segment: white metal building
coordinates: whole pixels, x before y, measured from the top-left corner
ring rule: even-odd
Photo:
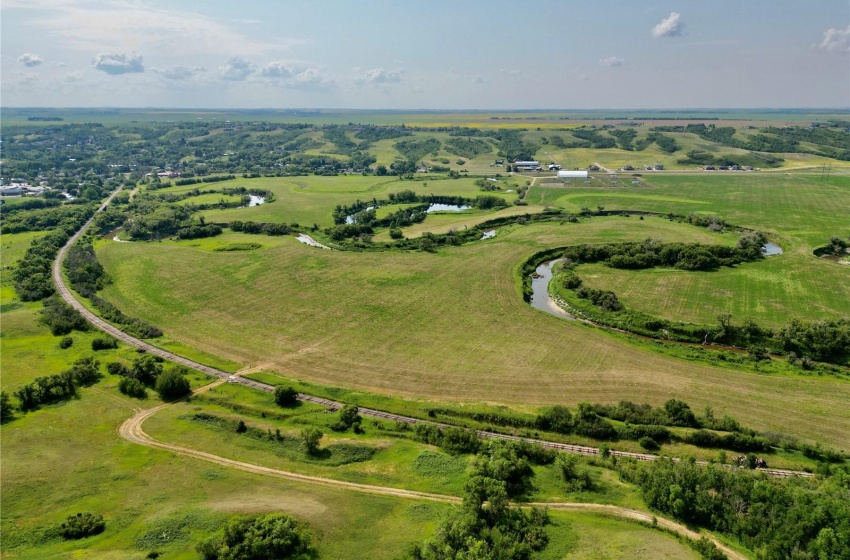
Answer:
[[[557,174],[558,179],[571,178],[588,178],[588,170],[560,170]]]
[[[514,164],[517,168],[525,170],[531,170],[540,168],[540,165],[538,161],[515,161]]]

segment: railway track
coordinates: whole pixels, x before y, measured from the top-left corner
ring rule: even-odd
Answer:
[[[62,274],[62,262],[68,250],[88,229],[98,213],[102,212],[120,191],[119,188],[100,206],[96,212],[68,241],[59,251],[52,267],[52,276],[58,292],[62,298],[96,328],[131,346],[170,361],[207,374],[260,391],[274,392],[275,386],[238,376],[194,361],[160,348],[129,335],[91,312],[78,301],[67,285]],[[535,443],[547,448],[570,453],[585,455],[599,455],[602,450],[592,447],[567,444],[482,430],[476,430],[477,435],[484,439],[497,439]],[[360,415],[412,425],[423,423],[443,428],[454,427],[448,424],[415,418],[367,408],[359,408]],[[335,410],[343,407],[345,403],[311,395],[299,393],[297,399]],[[809,477],[813,474],[802,471],[763,468],[758,471],[772,476],[782,478],[796,476]],[[657,459],[656,455],[611,450],[609,455],[643,461],[649,461]],[[698,464],[709,464],[704,461],[698,461]]]

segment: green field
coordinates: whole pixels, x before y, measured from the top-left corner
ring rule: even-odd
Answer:
[[[659,404],[674,393],[697,409],[709,405],[757,429],[785,432],[847,448],[850,419],[846,405],[850,384],[835,380],[764,376],[691,364],[649,353],[593,329],[555,319],[529,308],[518,295],[514,270],[522,260],[539,248],[587,242],[638,240],[648,237],[709,242],[733,238],[658,218],[599,218],[577,224],[537,224],[518,228],[489,242],[442,250],[435,255],[419,253],[357,253],[317,251],[288,238],[278,246],[249,253],[217,254],[171,244],[103,244],[98,256],[115,281],[103,294],[127,312],[153,322],[182,343],[246,365],[260,364],[291,377],[324,383],[438,400],[499,402],[536,405],[582,401],[615,402],[622,398]],[[797,401],[791,424],[785,402]],[[831,421],[825,425],[821,415],[829,413]]]
[[[438,178],[425,180],[406,181],[391,177],[366,176],[355,175],[343,177],[330,177],[310,176],[291,178],[272,178],[240,179],[218,183],[222,187],[241,187],[270,190],[276,196],[273,202],[248,208],[237,208],[221,210],[206,210],[201,213],[208,221],[217,222],[244,221],[297,223],[308,226],[316,223],[324,227],[333,225],[332,212],[336,205],[349,205],[359,200],[385,199],[389,193],[410,190],[422,195],[446,195],[472,198],[484,194],[491,194],[502,197],[511,203],[518,196],[514,193],[484,193],[475,185],[473,179],[450,179]]]
[[[714,350],[634,337],[543,313],[523,302],[520,265],[539,250],[574,245],[646,240],[734,245],[740,236],[731,227],[721,234],[661,216],[668,213],[718,215],[731,225],[764,231],[785,253],[708,273],[659,268],[634,271],[583,263],[575,270],[589,287],[614,291],[625,307],[677,321],[714,324],[721,312],[776,329],[792,318],[815,321],[850,317],[850,267],[813,256],[816,248],[850,232],[850,164],[805,153],[786,154],[779,169],[750,172],[688,171],[678,160],[693,149],[719,156],[748,153],[687,133],[669,132],[681,149],[669,155],[652,143],[642,150],[555,147],[581,140],[577,126],[634,128],[638,142],[655,126],[710,119],[718,126],[736,126],[739,139],[759,134],[755,127],[847,119],[828,111],[537,111],[509,112],[363,111],[45,110],[3,108],[3,125],[25,127],[4,135],[4,164],[26,177],[36,152],[51,144],[58,161],[74,160],[61,184],[128,188],[152,196],[241,187],[272,191],[275,200],[250,208],[213,208],[193,213],[192,220],[289,223],[327,243],[334,208],[411,189],[419,195],[503,197],[506,209],[435,213],[402,231],[408,239],[474,228],[494,218],[508,218],[491,239],[438,247],[434,252],[390,248],[387,227],[351,242],[350,251],[313,249],[289,235],[248,234],[229,230],[210,238],[177,240],[174,232],[190,223],[178,210],[143,204],[118,207],[132,220],[149,213],[152,232],[177,215],[156,242],[115,242],[111,233],[93,241],[107,281],[98,294],[125,313],[163,329],[164,335],[149,342],[201,363],[319,396],[426,419],[582,445],[601,446],[598,439],[476,418],[470,412],[497,413],[527,420],[549,405],[630,401],[658,406],[672,398],[684,400],[699,415],[709,406],[718,419],[727,414],[764,435],[850,451],[850,381],[840,370],[805,370],[783,359],[729,361]],[[40,320],[41,302],[21,302],[13,289],[11,271],[30,245],[47,230],[0,236],[1,388],[8,394],[42,376],[60,373],[80,357],[96,356],[104,378],[69,399],[20,414],[2,427],[2,558],[196,558],[194,546],[238,513],[289,512],[310,527],[320,558],[400,559],[413,544],[433,537],[438,526],[457,506],[397,496],[405,490],[463,496],[473,458],[421,443],[400,423],[365,418],[362,433],[332,431],[337,415],[314,404],[279,408],[268,393],[228,383],[161,409],[143,424],[147,435],[174,447],[168,451],[123,440],[117,429],[141,409],[162,404],[151,388],[145,401],[131,399],[118,392],[119,377],[106,374],[107,362],[131,363],[139,354],[130,346],[95,352],[90,348],[99,331],[72,332],[73,345],[65,350]],[[637,523],[593,513],[551,509],[550,545],[533,560],[700,557],[677,538]],[[524,501],[613,505],[646,511],[648,501],[604,460],[581,459],[594,481],[593,490],[567,491],[557,465],[537,465]],[[364,149],[386,167],[403,159],[397,141],[439,139],[440,148],[416,158],[415,165],[447,167],[461,178],[432,171],[402,177],[344,172]],[[531,143],[533,158],[570,168],[636,166],[635,172],[593,172],[589,180],[558,181],[549,171],[508,174],[494,163],[504,148]],[[352,147],[321,126],[332,123],[405,124],[410,135]],[[106,517],[106,532],[80,541],[63,541],[55,525],[80,510]],[[798,443],[764,451],[771,467],[822,472],[826,467]],[[247,472],[186,456],[186,448],[257,466],[324,478],[310,483]],[[236,175],[231,181],[153,188],[147,173],[171,168],[176,160],[193,177]],[[714,462],[722,450],[682,443],[675,437],[661,442],[659,453]],[[130,152],[134,157],[172,146],[178,158],[127,159],[129,167],[101,176],[90,169]],[[492,148],[469,159],[451,152],[448,144],[461,133]],[[323,454],[310,457],[296,439],[304,426],[321,428]],[[232,203],[241,197],[214,192],[181,200],[178,205]],[[354,491],[348,482],[392,488],[396,496],[378,496]],[[626,438],[609,443],[613,450],[643,451],[645,443]],[[500,173],[499,191],[483,192],[474,181]],[[236,432],[239,419],[279,439]],[[68,128],[69,142],[51,137],[64,123],[103,123]],[[561,210],[551,221],[528,221],[526,215]],[[206,375],[188,372],[192,389],[211,382]],[[29,114],[62,116],[63,121],[27,122]],[[380,206],[378,218],[411,205]],[[343,133],[357,144],[359,125],[352,124]],[[522,132],[503,143],[498,128]],[[669,429],[677,437],[694,432],[682,424]],[[643,172],[642,166],[661,163],[667,172]],[[525,204],[516,205],[519,190],[529,183]],[[800,141],[801,150],[820,150],[822,145]],[[306,127],[275,127],[266,123],[306,123]],[[603,210],[631,211],[633,215],[605,216]],[[224,422],[192,416],[211,413]]]

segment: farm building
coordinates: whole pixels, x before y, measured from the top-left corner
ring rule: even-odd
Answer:
[[[538,161],[515,161],[514,164],[518,169],[525,170],[532,170],[539,169],[540,165]]]
[[[558,172],[557,176],[559,179],[572,178],[588,178],[588,171],[584,170],[562,170]]]

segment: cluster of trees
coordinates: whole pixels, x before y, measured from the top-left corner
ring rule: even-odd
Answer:
[[[659,132],[652,132],[647,135],[647,140],[653,142],[663,151],[671,154],[681,149],[673,137],[663,135]]]
[[[829,478],[812,478],[774,479],[747,471],[712,466],[702,467],[692,461],[674,462],[665,458],[643,463],[618,461],[621,478],[638,485],[648,506],[690,524],[706,528],[734,538],[766,560],[777,560],[791,558],[850,559],[850,483],[850,475],[840,470]]]
[[[85,331],[89,329],[89,325],[82,315],[63,301],[58,295],[55,294],[44,300],[44,306],[40,313],[40,321],[48,326],[54,336],[68,335],[72,330]]]
[[[261,223],[250,221],[241,221],[237,220],[229,223],[228,226],[232,231],[236,231],[253,234],[262,234],[274,236],[282,235],[286,235],[293,232],[297,224],[290,225],[283,223]]]
[[[91,216],[92,210],[89,206],[73,205],[64,205],[56,207],[35,210],[11,212],[7,210],[3,211],[0,233],[9,234],[31,231],[40,231],[52,229],[64,224],[70,224],[83,223]]]
[[[534,156],[538,149],[538,146],[523,139],[522,131],[503,129],[485,132],[487,136],[497,139],[499,143],[498,155],[508,161],[526,161],[533,160]]]
[[[616,145],[615,139],[593,128],[588,128],[585,127],[576,129],[570,131],[571,134],[577,138],[584,140],[590,143],[590,147],[594,149],[603,149],[614,148]]]
[[[194,224],[187,227],[180,228],[176,233],[177,239],[192,239],[212,237],[222,234],[222,228],[215,224],[208,224],[204,225]]]
[[[413,162],[415,171],[415,163],[427,155],[438,152],[441,147],[441,142],[435,138],[420,139],[402,140],[394,143],[394,148],[403,155],[408,162]]]
[[[289,515],[277,513],[231,518],[225,525],[222,533],[200,543],[195,547],[203,560],[250,560],[280,558],[296,560],[309,560],[316,557],[316,552],[312,545],[312,538],[308,528]]]
[[[191,392],[189,380],[187,379],[188,369],[183,366],[176,365],[164,370],[160,359],[148,354],[144,354],[134,359],[130,368],[119,362],[112,362],[107,365],[107,370],[110,374],[120,376],[128,381],[119,381],[119,389],[123,394],[143,399],[146,395],[145,387],[152,387],[164,401],[176,400],[187,395]]]
[[[761,248],[766,240],[766,235],[753,232],[752,234],[742,237],[736,247],[716,245],[675,243],[662,243],[658,240],[648,239],[641,242],[632,242],[598,245],[580,245],[568,247],[563,251],[563,255],[572,265],[601,262],[613,268],[632,269],[642,269],[660,266],[669,266],[685,270],[714,270],[721,266],[732,266],[745,262],[750,262],[762,258]]]
[[[435,425],[426,423],[417,423],[414,429],[415,439],[424,443],[437,446],[449,453],[456,455],[461,454],[474,453],[478,451],[481,445],[481,440],[474,431],[462,428],[456,428],[452,427],[443,429]]]
[[[67,399],[76,395],[77,387],[90,385],[100,380],[99,362],[92,357],[84,357],[75,361],[72,367],[57,374],[35,378],[32,382],[19,388],[13,393],[19,402],[18,408],[24,412],[35,409],[41,405]]]
[[[772,156],[751,152],[744,154],[728,154],[719,156],[715,156],[710,152],[699,150],[692,150],[687,153],[687,157],[678,159],[677,163],[685,165],[715,166],[720,167],[726,166],[759,167],[775,168],[780,166],[784,159],[778,156]]]
[[[55,291],[51,276],[52,263],[61,247],[65,244],[72,234],[83,225],[93,212],[93,208],[87,207],[87,212],[65,221],[44,236],[33,241],[12,274],[15,290],[22,301],[36,301],[44,299],[52,295]]]
[[[493,441],[483,447],[480,455],[474,460],[470,478],[465,488],[464,500],[461,508],[440,524],[433,539],[412,549],[408,557],[414,560],[462,560],[474,558],[500,558],[516,560],[527,560],[549,544],[545,528],[549,521],[546,509],[531,508],[527,513],[518,507],[510,505],[509,498],[520,496],[530,487],[530,478],[534,475],[530,465],[538,454],[527,455],[522,447],[511,442]],[[543,453],[548,459],[553,456]]]
[[[373,143],[382,140],[394,139],[406,136],[411,136],[414,134],[404,127],[380,126],[362,126],[355,134],[356,138]]]
[[[486,141],[474,138],[453,137],[445,142],[445,150],[453,154],[470,159],[482,154],[491,152],[492,148]]]
[[[231,174],[220,175],[198,178],[188,178],[176,179],[173,183],[178,186],[181,186],[194,184],[209,183],[231,180],[236,178],[236,176]]]
[[[611,291],[591,288],[580,284],[575,290],[576,295],[583,299],[587,299],[602,310],[614,312],[622,310],[623,306],[619,301],[615,293]],[[577,278],[577,276],[571,275],[570,280]],[[575,283],[570,281],[571,284]]]
[[[356,433],[362,433],[361,422],[362,424],[362,418],[359,414],[359,408],[353,404],[346,404],[338,411],[338,419],[335,423],[331,425],[331,429],[335,431],[342,432],[352,429]]]
[[[608,130],[608,133],[616,139],[618,147],[624,150],[631,151],[634,149],[633,142],[637,135],[637,131],[633,128],[628,128],[626,129],[614,129]]]

